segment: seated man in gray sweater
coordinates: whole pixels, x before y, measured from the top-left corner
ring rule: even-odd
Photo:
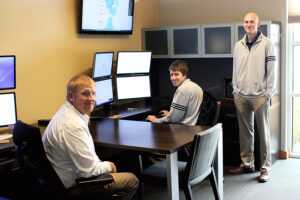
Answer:
[[[169,68],[170,74],[170,78],[174,86],[178,87],[174,95],[172,103],[169,111],[163,110],[158,113],[164,117],[158,118],[150,114],[146,119],[147,120],[156,123],[162,123],[166,122],[173,123],[180,123],[188,125],[195,125],[200,111],[200,106],[202,102],[203,92],[200,86],[193,82],[187,77],[188,73],[188,66],[186,61],[180,60],[176,60],[172,62]]]

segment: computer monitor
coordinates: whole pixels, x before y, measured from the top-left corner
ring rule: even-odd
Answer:
[[[114,54],[113,52],[96,52],[94,56],[93,71],[93,79],[101,78],[104,77],[108,77],[112,75],[113,58]]]
[[[113,90],[112,79],[104,79],[106,80],[101,80],[95,81],[96,85],[96,106],[100,106],[114,101],[113,92]]]
[[[9,55],[11,56],[0,56],[0,90],[9,89],[14,89],[16,86],[16,80],[15,75],[16,71],[15,62],[15,56],[13,55]]]
[[[117,62],[117,75],[124,74],[138,74],[149,73],[150,71],[152,53],[151,51],[147,51],[125,52],[120,51],[119,53],[118,51]]]
[[[121,77],[117,77],[116,80],[116,86],[117,96],[118,100],[127,99],[146,98],[151,96],[150,80],[149,75],[145,75],[147,76],[137,76]]]
[[[81,18],[80,33],[85,34],[132,34],[133,29],[134,7],[134,0],[90,0],[82,0],[81,11]]]
[[[0,127],[7,126],[13,124],[15,124],[17,120],[17,115],[16,106],[15,93],[13,92],[9,92],[11,93],[1,93],[0,96],[0,111],[1,109],[0,116]]]

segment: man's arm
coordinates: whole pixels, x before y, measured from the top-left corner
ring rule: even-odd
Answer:
[[[233,68],[232,81],[233,91],[233,95],[235,92],[236,94],[237,88],[236,80],[237,82],[236,72],[237,68],[236,70],[236,46],[235,44],[233,59]]]
[[[95,153],[93,141],[89,135],[84,128],[78,128],[76,129],[64,129],[69,133],[64,134],[65,138],[64,139],[66,151],[69,153],[70,158],[78,171],[80,177],[86,177],[95,176],[100,174],[109,173],[113,171],[112,166],[111,168],[111,163],[106,161],[102,162]]]
[[[176,92],[173,99],[170,110],[167,116],[155,120],[154,122],[159,123],[167,122],[176,123],[181,122],[186,112],[188,103],[189,103],[187,98],[186,95],[182,94],[184,93],[180,91],[178,92]]]
[[[266,90],[266,95],[268,99],[271,99],[274,94],[276,90],[276,57],[274,51],[273,44],[269,41],[266,46],[266,67],[267,71]]]

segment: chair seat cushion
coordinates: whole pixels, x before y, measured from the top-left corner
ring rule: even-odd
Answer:
[[[167,164],[166,160],[165,160],[158,162],[143,170],[143,175],[155,176],[157,177],[166,178],[167,176]],[[183,162],[179,161],[178,164],[178,170],[180,174],[183,172],[184,172],[186,166],[186,162]]]

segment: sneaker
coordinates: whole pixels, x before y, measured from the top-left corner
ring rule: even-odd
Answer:
[[[267,182],[270,178],[270,176],[268,172],[266,171],[262,171],[260,175],[259,180],[261,182]]]
[[[251,173],[255,172],[255,167],[249,168],[243,167],[242,166],[238,167],[239,168],[229,170],[229,173],[232,174],[240,174],[247,173]]]

